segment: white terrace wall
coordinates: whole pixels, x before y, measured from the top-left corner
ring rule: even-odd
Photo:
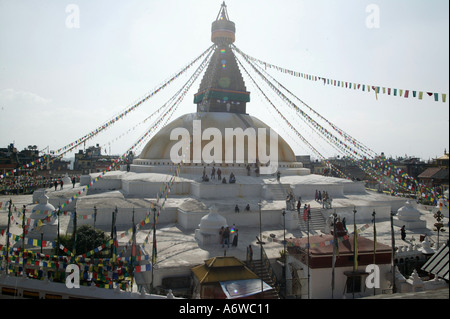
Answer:
[[[235,198],[239,197],[254,198],[259,198],[261,194],[262,185],[254,184],[245,184],[215,184],[206,182],[202,183],[192,182],[191,185],[191,194],[199,198],[206,199],[214,199]]]

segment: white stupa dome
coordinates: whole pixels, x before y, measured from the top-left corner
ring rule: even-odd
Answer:
[[[67,172],[64,177],[63,176],[62,180],[65,186],[66,185],[71,184],[72,182],[71,178],[67,175],[69,174]]]
[[[214,206],[210,208],[210,213],[203,217],[202,217],[199,225],[199,229],[201,234],[209,234],[214,235],[218,234],[221,227],[228,227],[227,222],[225,218],[219,214],[218,214],[217,210],[215,206]]]
[[[32,209],[32,213],[30,217],[32,219],[42,219],[46,217],[47,215],[55,210],[55,207],[48,202],[49,198],[48,196],[44,195],[39,198],[39,204],[38,204]],[[48,212],[44,215],[43,212]]]
[[[405,221],[415,221],[419,220],[421,214],[419,210],[415,207],[408,201],[407,201],[404,206],[398,209],[398,219]]]
[[[421,242],[422,246],[420,250],[425,254],[430,255],[435,253],[435,250],[432,249],[430,243],[428,239],[428,236],[426,236],[424,240],[424,241]]]
[[[177,128],[182,128],[188,130],[191,137],[193,133],[193,120],[201,120],[201,126],[202,134],[205,129],[212,128],[216,128],[222,133],[222,162],[225,162],[225,129],[229,128],[233,129],[240,128],[244,130],[248,128],[254,128],[257,134],[259,128],[266,129],[266,150],[270,150],[270,126],[255,117],[245,114],[215,112],[207,113],[192,113],[183,115],[173,121],[160,130],[146,145],[138,158],[133,161],[134,165],[149,160],[169,161],[171,159],[170,154],[171,149],[179,140],[170,140],[170,135],[173,130]],[[278,136],[278,161],[287,163],[296,162],[295,155],[288,143],[280,136]],[[238,140],[234,146],[243,150],[245,155],[248,151],[248,139],[246,138],[243,145],[238,144]],[[211,141],[204,139],[201,143],[201,149]],[[193,146],[191,140],[191,161],[193,157]],[[236,162],[236,153],[234,153],[233,162]]]

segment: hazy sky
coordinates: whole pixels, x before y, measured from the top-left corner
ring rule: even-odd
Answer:
[[[423,100],[379,94],[378,101],[372,93],[329,86],[269,70],[271,74],[316,111],[376,152],[392,156],[417,156],[427,160],[442,155],[445,148],[449,150],[449,7],[448,0],[279,0],[227,0],[229,18],[236,23],[236,46],[249,55],[285,68],[333,79],[385,87],[447,94],[447,102],[437,101],[425,94]],[[222,0],[141,0],[127,1],[71,0],[0,0],[0,148],[14,142],[19,150],[31,145],[55,150],[77,140],[109,120],[179,71],[212,44],[210,40],[211,26],[219,11]],[[123,154],[148,128],[149,122],[137,125],[153,112],[187,81],[194,69],[192,69],[167,88],[109,129],[87,142],[86,146],[100,144],[109,154]],[[312,154],[311,150],[301,143],[264,100],[243,72],[247,88],[251,93],[251,101],[247,106],[247,111],[270,125],[287,140],[297,155]],[[277,105],[305,137],[326,156],[338,155],[337,151],[330,147],[282,102],[277,100]],[[192,100],[200,84],[197,80],[172,119],[197,110]],[[71,4],[79,9],[79,26],[73,25],[73,12]],[[276,95],[268,92],[275,102]]]

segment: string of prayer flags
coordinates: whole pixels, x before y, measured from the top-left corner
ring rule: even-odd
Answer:
[[[70,143],[55,152],[59,154],[52,161],[61,158],[65,154],[71,151],[79,146],[88,140],[92,138],[112,125],[119,120],[123,118],[130,112],[134,110],[146,101],[166,87],[176,79],[178,78],[194,65],[194,64],[204,56],[209,53],[210,54],[213,50],[214,44],[207,49],[200,55],[180,71],[155,90],[124,111],[119,115],[82,137],[71,143]],[[51,155],[47,154],[41,158],[37,160],[10,171],[3,174],[0,174],[0,178],[4,178],[20,171],[26,168],[29,168],[39,163],[42,163],[46,158]]]
[[[148,271],[151,271],[151,264],[145,264],[143,265],[139,265],[135,266],[135,267],[134,271],[137,273]]]
[[[249,60],[257,63],[263,65],[265,69],[270,68],[280,72],[286,74],[316,82],[322,81],[324,85],[329,85],[351,89],[360,89],[364,92],[365,91],[370,92],[371,88],[376,94],[380,94],[380,90],[382,87],[382,93],[390,95],[393,93],[393,96],[398,96],[406,98],[410,98],[409,92],[413,92],[412,96],[415,98],[417,94],[419,100],[422,100],[424,91],[408,90],[393,88],[387,88],[377,85],[369,85],[352,82],[332,79],[314,75],[307,73],[290,70],[261,60],[244,53],[235,46],[233,46],[234,49]],[[426,92],[428,96],[433,97],[433,100],[437,102],[440,100],[445,104],[447,93]]]

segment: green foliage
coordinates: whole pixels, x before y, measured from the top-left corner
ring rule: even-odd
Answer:
[[[110,240],[110,236],[106,235],[103,231],[98,229],[94,229],[91,225],[84,225],[77,228],[76,237],[75,253],[78,255],[84,254],[106,243]],[[60,242],[64,247],[73,252],[73,234],[68,234],[60,237]],[[100,258],[104,257],[109,256],[109,248],[102,251],[94,254],[94,258]],[[59,249],[59,242],[56,248],[55,246],[55,254],[59,255],[63,255],[65,253]]]
[[[286,259],[287,251],[283,249],[284,250],[279,251],[280,257],[280,261],[282,262],[286,262]]]

